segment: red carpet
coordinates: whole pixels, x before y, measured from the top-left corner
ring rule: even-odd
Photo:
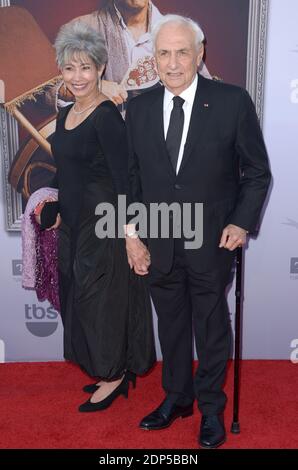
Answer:
[[[161,365],[157,365],[152,372],[143,378],[138,378],[136,390],[131,388],[128,401],[123,397],[118,398],[107,411],[84,414],[77,411],[78,405],[87,399],[88,395],[81,391],[81,387],[91,380],[78,368],[70,363],[58,362],[48,363],[23,363],[1,364],[0,407],[0,448],[76,448],[129,449],[133,448],[148,449],[186,449],[197,448],[196,442],[200,417],[197,409],[193,417],[178,420],[169,428],[161,431],[149,432],[138,429],[138,424],[141,418],[159,404],[164,396],[160,385],[161,375]],[[265,449],[284,448],[289,449],[298,448],[298,364],[293,364],[287,361],[243,361],[241,369],[241,385],[240,412],[241,434],[235,436],[229,432],[227,442],[222,448],[243,449],[252,448]],[[227,429],[230,428],[232,412],[232,383],[233,371],[231,363],[225,389],[229,399],[225,415]]]

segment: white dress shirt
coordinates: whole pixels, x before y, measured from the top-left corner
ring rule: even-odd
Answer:
[[[176,169],[176,174],[178,174],[181,163],[183,158],[184,148],[186,141],[189,128],[191,115],[197,87],[198,79],[197,74],[190,86],[179,95],[179,96],[185,100],[183,105],[184,117],[184,123],[183,130],[179,152],[178,157]],[[176,96],[166,88],[165,89],[163,106],[164,120],[164,132],[165,140],[167,133],[168,129],[170,120],[171,112],[173,108],[173,97]]]

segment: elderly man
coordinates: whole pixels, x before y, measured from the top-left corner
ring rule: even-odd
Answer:
[[[151,257],[150,270],[147,249],[137,236],[132,225],[127,226],[126,243],[129,263],[139,275],[149,273],[151,293],[158,317],[159,336],[163,358],[163,373],[162,382],[166,395],[164,401],[139,423],[142,429],[157,430],[170,426],[176,418],[190,416],[193,411],[193,400],[197,398],[202,417],[198,441],[201,447],[213,448],[220,446],[226,439],[223,416],[227,396],[222,389],[231,345],[230,319],[225,295],[236,248],[245,245],[247,233],[254,231],[265,199],[270,179],[267,154],[253,103],[245,90],[238,87],[206,79],[196,73],[204,52],[203,44],[204,36],[199,26],[190,19],[174,15],[165,15],[155,27],[153,35],[158,72],[164,86],[131,100],[127,112],[127,122],[130,144],[130,176],[132,201],[141,201],[148,206],[152,203],[178,204],[189,203],[195,215],[195,203],[203,203],[203,242],[201,248],[185,245],[187,235],[152,238],[148,234],[148,247]],[[192,373],[192,341],[194,333],[199,365],[194,377]]]

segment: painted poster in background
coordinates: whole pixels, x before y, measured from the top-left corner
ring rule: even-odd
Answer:
[[[298,256],[298,224],[296,175],[298,171],[297,151],[298,93],[298,38],[295,20],[298,16],[298,2],[294,0],[270,0],[268,21],[265,83],[264,133],[272,168],[273,182],[259,236],[256,240],[250,238],[249,247],[245,255],[245,272],[243,326],[243,358],[283,359],[298,361],[298,323],[297,308]],[[0,241],[1,259],[0,282],[1,305],[0,316],[0,362],[26,360],[62,360],[62,328],[59,316],[49,304],[36,302],[35,293],[21,289],[21,245],[19,232],[5,229],[19,229],[17,220],[20,214],[15,190],[8,195],[7,178],[11,163],[20,146],[29,137],[19,128],[15,128],[12,122],[4,123],[4,116],[1,110],[1,167],[3,184],[0,207]],[[244,86],[246,82],[247,36],[249,17],[249,1],[243,0],[170,0],[153,0],[154,5],[161,14],[172,12],[191,16],[200,22],[207,39],[205,63],[210,74],[218,76],[225,81]],[[71,19],[95,11],[100,5],[96,0],[21,0],[17,1],[0,0],[2,6],[10,4],[24,7],[31,13],[51,44],[60,26]],[[50,108],[48,102],[44,102],[28,104],[28,113],[38,122],[40,112],[48,113]],[[234,287],[228,295],[230,311],[234,313]],[[268,2],[262,0],[260,13]]]

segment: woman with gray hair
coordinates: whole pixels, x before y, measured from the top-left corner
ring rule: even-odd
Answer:
[[[95,214],[98,203],[108,203],[115,208],[118,195],[127,193],[128,177],[128,152],[124,122],[115,105],[101,92],[100,81],[107,59],[107,54],[104,41],[100,34],[80,20],[65,25],[61,28],[55,42],[57,62],[62,74],[65,87],[75,96],[75,102],[59,111],[56,129],[52,142],[52,149],[57,167],[57,184],[59,191],[59,213],[53,228],[59,227],[59,244],[58,253],[61,314],[64,327],[64,357],[78,364],[91,376],[100,377],[101,381],[84,387],[84,391],[93,393],[92,397],[79,407],[79,411],[86,412],[106,409],[121,394],[127,397],[130,380],[135,384],[135,374],[142,374],[151,367],[155,359],[150,300],[144,280],[130,270],[126,254],[124,237],[117,238],[117,226],[114,238],[105,238],[95,230],[98,219]]]

